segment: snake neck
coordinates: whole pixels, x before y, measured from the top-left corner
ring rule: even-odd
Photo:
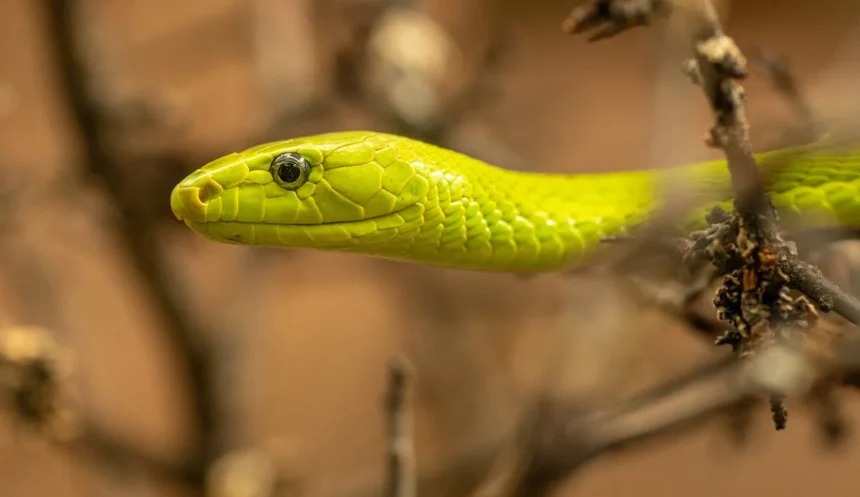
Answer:
[[[428,194],[406,213],[401,213],[403,227],[372,234],[378,241],[341,249],[346,251],[448,267],[485,271],[524,272],[532,273],[558,270],[576,263],[598,246],[603,238],[625,233],[646,219],[655,204],[655,191],[661,176],[648,171],[601,174],[558,175],[508,171],[460,155],[456,160],[456,171],[448,171],[435,165],[440,163],[437,156],[433,168],[425,168],[417,160],[415,172],[425,177],[429,185]]]
[[[690,209],[682,213],[683,230],[704,228],[706,214],[716,206],[729,210],[732,206],[729,174],[724,159],[667,169],[610,173],[565,175],[507,171],[458,154],[454,171],[416,167],[416,174],[424,174],[430,186],[427,196],[412,209],[413,219],[404,219],[410,229],[397,232],[380,243],[355,247],[346,250],[389,258],[473,270],[535,273],[560,270],[576,264],[595,251],[604,238],[626,234],[643,224],[663,202],[664,196],[673,188],[693,199]],[[785,226],[791,228],[803,225],[860,227],[860,152],[805,153],[778,151],[756,155],[769,177],[769,191]],[[435,155],[433,165],[446,162]]]

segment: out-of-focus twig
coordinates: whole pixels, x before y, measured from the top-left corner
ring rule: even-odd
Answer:
[[[684,68],[692,80],[701,87],[711,108],[715,121],[710,133],[709,144],[721,148],[726,155],[736,201],[736,207],[745,220],[754,224],[759,223],[756,217],[766,203],[765,182],[753,156],[749,138],[749,126],[744,107],[744,89],[736,82],[747,75],[747,60],[732,39],[724,34],[713,6],[709,0],[695,0],[698,8],[692,9],[691,22],[693,57]]]
[[[527,474],[520,483],[517,495],[547,495],[556,485],[599,456],[670,434],[679,435],[683,428],[691,428],[699,422],[717,415],[747,399],[751,391],[733,388],[743,375],[743,368],[735,360],[727,359],[703,368],[688,375],[605,409],[572,417],[566,414],[563,406],[556,406],[555,417],[545,424],[541,443]]]
[[[784,57],[763,49],[757,49],[752,52],[750,60],[769,80],[775,89],[781,94],[796,116],[797,122],[790,130],[786,145],[793,145],[799,143],[803,143],[815,140],[821,132],[818,128],[815,114],[810,104],[804,96],[799,83],[792,71],[788,60]]]
[[[65,94],[82,141],[84,153],[82,160],[85,176],[101,182],[116,209],[115,227],[119,238],[134,265],[140,273],[146,288],[164,323],[165,336],[185,374],[194,419],[199,429],[197,459],[202,468],[214,457],[218,449],[218,428],[217,423],[218,403],[207,349],[203,341],[205,334],[201,326],[191,315],[179,281],[175,279],[155,235],[151,220],[147,218],[133,201],[133,185],[123,173],[121,152],[107,136],[112,122],[93,89],[97,88],[90,66],[96,63],[82,40],[81,31],[85,16],[83,2],[68,0],[46,0],[42,5],[58,64],[58,82]]]
[[[388,387],[386,407],[386,414],[388,433],[387,478],[385,497],[415,497],[416,493],[414,445],[412,431],[412,410],[410,405],[413,377],[410,364],[402,357],[397,357],[390,363],[388,375]]]
[[[147,451],[118,434],[106,430],[101,423],[93,420],[83,420],[79,422],[77,436],[62,446],[76,457],[82,456],[90,459],[101,467],[110,468],[139,468],[158,478],[195,486],[205,477],[196,456],[190,453],[165,455]]]
[[[496,493],[484,491],[480,495],[547,495],[562,481],[601,456],[669,436],[677,436],[760,396],[775,387],[801,393],[812,386],[815,372],[811,362],[800,350],[780,345],[745,362],[730,356],[606,408],[584,413],[580,406],[570,407],[556,401],[545,400],[540,426],[533,426],[534,418],[528,415],[525,421],[539,432],[538,443],[529,454],[530,464],[525,468],[516,488],[492,487]],[[463,493],[472,493],[481,480],[489,474],[507,442],[499,441],[491,444],[478,446],[454,455],[439,466],[426,468],[418,473],[418,494],[428,496],[445,496]],[[379,477],[358,482],[345,483],[338,488],[307,489],[305,497],[369,497],[383,493],[384,486]]]

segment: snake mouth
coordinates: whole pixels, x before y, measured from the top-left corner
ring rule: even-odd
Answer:
[[[221,219],[205,220],[198,220],[177,216],[178,220],[181,221],[187,225],[202,226],[222,224],[228,224],[254,226],[269,226],[276,227],[280,229],[295,228],[307,229],[315,227],[340,226],[347,226],[358,225],[363,223],[380,221],[386,219],[392,218],[402,213],[415,205],[411,205],[388,213],[362,219],[339,221],[327,221],[312,223],[283,223],[271,222],[264,220],[256,222],[252,221],[242,221]]]
[[[361,220],[308,224],[283,224],[260,222],[229,221],[223,220],[201,221],[186,218],[182,220],[187,227],[208,239],[222,243],[257,246],[308,248],[331,250],[349,250],[358,248],[372,239],[383,244],[404,230],[412,229],[416,222],[408,223],[401,214],[410,207],[395,212]],[[422,217],[418,216],[415,221],[423,221]]]

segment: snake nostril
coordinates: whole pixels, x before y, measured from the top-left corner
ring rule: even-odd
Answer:
[[[223,189],[218,182],[210,178],[198,179],[178,185],[174,190],[171,196],[171,208],[175,216],[181,220],[202,221],[206,218],[208,203],[223,193]]]
[[[199,201],[204,204],[205,204],[222,193],[223,189],[220,184],[211,178],[207,178],[199,188]]]

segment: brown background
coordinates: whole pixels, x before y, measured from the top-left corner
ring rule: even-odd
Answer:
[[[263,444],[277,455],[281,469],[308,477],[311,485],[342,481],[342,476],[382,470],[383,426],[380,410],[387,359],[404,349],[419,369],[417,456],[421,463],[443,460],[446,454],[509,425],[540,361],[534,344],[551,329],[570,294],[556,275],[529,279],[428,269],[342,255],[256,251],[210,243],[168,223],[163,237],[176,266],[176,277],[194,282],[190,301],[216,325],[230,362],[227,370],[234,444]],[[680,77],[678,53],[662,59],[660,31],[641,29],[593,46],[563,34],[559,26],[573,2],[508,0],[426,0],[428,11],[451,31],[471,64],[495,28],[512,47],[493,82],[501,95],[466,115],[454,134],[472,145],[488,133],[534,169],[575,172],[665,165],[711,156],[700,141],[709,119],[700,92]],[[79,396],[97,419],[150,449],[168,451],[184,443],[183,394],[135,274],[102,221],[106,207],[95,192],[89,191],[55,202],[37,193],[4,233],[1,297],[6,322],[46,324],[76,351]],[[237,0],[125,1],[89,1],[110,42],[103,46],[115,64],[110,67],[126,87],[175,102],[187,124],[171,137],[183,147],[220,153],[246,144],[262,124],[266,109],[255,64],[253,4],[281,16],[275,30],[286,80],[296,84],[295,99],[307,88],[330,88],[332,61],[327,49],[342,42],[341,25],[309,21],[307,0],[243,2]],[[859,495],[852,468],[860,459],[855,437],[837,452],[824,449],[803,406],[792,405],[788,431],[773,432],[766,406],[758,410],[750,445],[734,448],[723,423],[710,423],[685,436],[599,460],[570,482],[568,495],[827,495],[831,497]],[[56,83],[47,39],[36,1],[3,0],[0,12],[0,166],[5,175],[37,185],[72,174],[80,152]],[[726,26],[743,48],[759,46],[787,55],[806,90],[822,111],[844,110],[856,93],[839,93],[826,85],[840,81],[838,51],[853,47],[860,61],[860,42],[848,32],[860,26],[860,3],[855,0],[734,1]],[[574,292],[573,300],[590,298],[568,330],[599,344],[601,338],[626,344],[612,359],[623,391],[653,383],[709,358],[709,344],[654,316],[598,312],[614,305],[594,282]],[[157,495],[158,485],[132,475],[120,482],[20,433],[5,421],[0,432],[0,494],[5,496]],[[791,117],[764,78],[754,75],[746,85],[757,142]],[[284,125],[283,137],[329,129],[383,126],[349,105],[336,105],[334,115],[301,117]],[[590,369],[588,352],[571,352],[571,373],[557,382],[574,387],[608,381]],[[612,319],[619,336],[590,337],[600,319]],[[849,417],[860,409],[851,392],[844,395]]]

